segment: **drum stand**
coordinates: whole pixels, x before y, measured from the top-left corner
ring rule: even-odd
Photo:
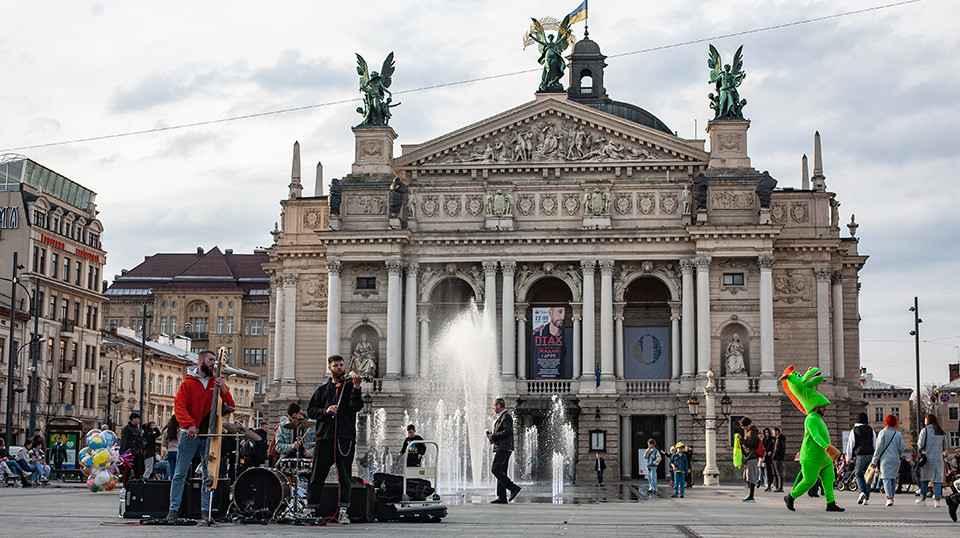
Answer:
[[[304,466],[303,458],[281,458],[277,463],[277,468],[288,480],[291,486],[292,498],[285,501],[284,508],[277,512],[282,514],[277,522],[296,525],[325,525],[324,519],[308,513],[309,508],[305,498],[301,498],[300,492],[301,484],[301,478],[305,475],[309,476],[309,465]],[[294,438],[301,438],[301,429],[297,427],[294,431]],[[291,469],[281,465],[281,462],[290,462],[294,464]],[[307,484],[307,492],[309,487],[309,478]]]

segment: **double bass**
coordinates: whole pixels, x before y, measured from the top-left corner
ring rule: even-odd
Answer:
[[[223,438],[223,409],[224,405],[221,397],[219,385],[214,384],[214,388],[209,417],[209,439],[206,459],[207,475],[205,486],[209,493],[210,499],[207,518],[209,521],[212,516],[213,497],[217,488],[221,465],[221,453]],[[221,369],[227,360],[227,347],[220,347],[217,351],[217,358],[215,368],[215,379],[219,379],[221,375]]]

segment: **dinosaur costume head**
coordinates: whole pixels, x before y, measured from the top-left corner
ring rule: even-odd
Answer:
[[[818,407],[825,406],[831,403],[828,399],[817,391],[817,387],[824,379],[823,375],[819,368],[811,367],[802,376],[791,364],[783,373],[780,379],[786,393],[801,412],[805,414]]]

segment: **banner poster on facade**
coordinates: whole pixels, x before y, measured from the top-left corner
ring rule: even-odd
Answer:
[[[625,359],[625,379],[670,379],[670,342],[669,327],[624,327]]]
[[[531,377],[535,379],[570,379],[572,374],[572,330],[564,328],[566,309],[562,307],[533,307],[532,312],[532,325],[533,329],[530,340],[530,353]]]

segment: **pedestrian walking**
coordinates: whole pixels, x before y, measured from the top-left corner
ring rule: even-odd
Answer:
[[[871,490],[870,485],[865,482],[865,473],[872,459],[876,444],[876,434],[868,424],[868,415],[864,412],[860,412],[848,438],[844,451],[848,461],[854,462],[856,482],[860,493],[858,497],[858,504],[867,505],[870,497]]]
[[[875,452],[870,462],[879,467],[879,471],[887,497],[886,506],[892,506],[894,501],[896,482],[898,478],[900,463],[900,459],[905,447],[902,435],[897,429],[899,422],[896,416],[890,414],[885,417],[884,423],[885,427],[878,436],[876,442],[879,449]]]
[[[604,471],[606,468],[606,464],[604,458],[601,457],[599,453],[596,453],[595,470],[597,474],[598,485],[602,486],[604,485],[603,476]]]
[[[760,441],[759,432],[756,427],[752,425],[752,420],[748,417],[743,417],[740,421],[740,426],[744,432],[736,434],[740,437],[743,454],[744,477],[748,485],[749,494],[741,500],[745,502],[753,502],[754,498],[755,488],[758,482],[760,454],[757,452],[760,446]]]
[[[783,462],[786,452],[786,438],[779,427],[775,427],[773,430],[775,441],[775,445],[773,459],[775,469],[776,487],[775,492],[783,492]]]
[[[925,421],[925,426],[920,433],[918,443],[918,456],[920,499],[916,500],[917,504],[925,506],[928,487],[928,483],[933,482],[934,506],[939,508],[942,494],[942,484],[944,473],[944,454],[947,450],[947,437],[935,415],[927,414]]]

